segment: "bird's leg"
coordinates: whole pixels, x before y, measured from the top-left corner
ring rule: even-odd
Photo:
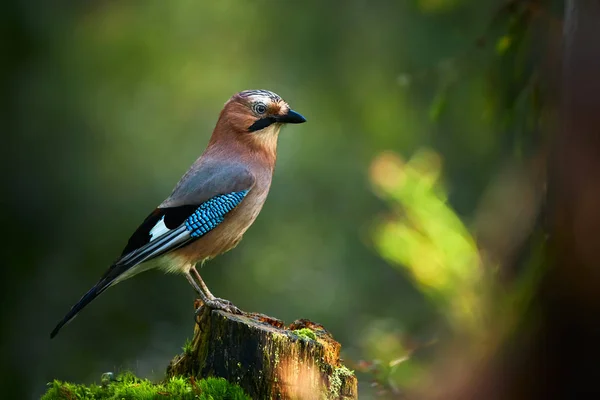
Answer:
[[[205,304],[211,300],[205,293],[198,285],[194,279],[190,274],[188,271],[185,275],[189,282],[200,296],[201,300]]]
[[[242,314],[241,310],[235,306],[228,300],[222,299],[216,297],[211,293],[194,266],[190,270],[194,272],[200,286],[196,283],[188,271],[186,276],[192,285],[200,295],[202,302],[208,307],[212,309],[222,310],[230,313],[237,314]],[[198,309],[196,312],[200,311]]]
[[[198,272],[195,266],[194,266],[189,270],[193,272],[195,276],[197,281],[202,289],[209,299],[214,299],[216,298],[210,291]]]
[[[210,301],[207,296],[198,285],[188,271],[185,275],[188,281],[199,295],[203,304],[198,307],[195,312],[195,320],[198,325],[200,324],[199,315],[200,311],[201,311],[203,306],[209,301]]]
[[[195,266],[191,268],[191,270],[195,276],[197,281],[202,289],[209,299],[218,301],[229,305],[233,305],[231,301],[224,299],[216,297],[210,291],[198,272]]]

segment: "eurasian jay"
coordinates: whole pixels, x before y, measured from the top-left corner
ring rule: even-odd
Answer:
[[[269,191],[276,158],[278,134],[284,123],[304,123],[306,118],[291,109],[281,97],[267,90],[247,90],[234,95],[225,103],[205,151],[183,176],[170,195],[147,217],[130,238],[121,255],[90,290],[76,303],[51,332],[51,339],[90,302],[110,287],[141,272],[155,268],[183,274],[199,295],[205,306],[235,313],[241,312],[230,301],[214,297],[196,269],[196,265],[234,248],[260,212]]]

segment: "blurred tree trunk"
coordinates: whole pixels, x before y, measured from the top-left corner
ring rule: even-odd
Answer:
[[[457,379],[446,378],[442,388],[428,393],[427,398],[462,399],[558,399],[600,398],[600,272],[600,0],[566,0],[563,37],[561,97],[559,105],[561,124],[553,134],[548,169],[547,206],[545,210],[549,237],[545,247],[544,275],[530,306],[524,313],[522,321],[497,350],[486,358],[455,367]]]
[[[498,365],[507,384],[503,399],[600,398],[598,382],[600,378],[600,325],[597,320],[600,313],[600,26],[600,0],[566,0],[563,32],[562,79],[560,110],[561,124],[554,134],[549,162],[548,203],[549,239],[546,250],[546,273],[533,306],[526,314],[521,327],[500,358]]]
[[[550,217],[551,225],[550,258],[555,261],[545,282],[540,300],[543,307],[543,320],[533,356],[538,359],[538,368],[542,375],[538,381],[540,397],[558,396],[565,398],[600,397],[599,379],[600,337],[600,249],[600,0],[567,0],[565,6],[562,101],[562,128],[555,139],[550,170]]]

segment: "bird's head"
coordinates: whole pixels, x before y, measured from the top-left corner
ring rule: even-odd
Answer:
[[[275,151],[279,131],[284,124],[299,124],[307,121],[302,115],[292,110],[289,106],[279,95],[267,90],[247,90],[233,95],[225,105],[219,119],[216,131],[222,131],[228,135],[232,134],[246,143]]]

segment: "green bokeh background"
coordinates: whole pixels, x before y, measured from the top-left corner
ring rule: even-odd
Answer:
[[[204,148],[224,101],[240,90],[262,88],[278,93],[309,120],[307,124],[286,127],[280,135],[278,161],[270,195],[259,218],[235,250],[207,264],[201,271],[212,292],[247,310],[259,311],[288,321],[303,317],[324,324],[343,345],[343,356],[348,362],[403,356],[397,335],[425,342],[449,333],[445,310],[406,271],[386,258],[374,242],[379,220],[390,211],[390,204],[377,195],[369,175],[370,165],[382,152],[391,151],[408,160],[425,147],[439,156],[439,181],[450,208],[468,228],[491,177],[522,147],[515,139],[518,115],[507,118],[507,96],[527,78],[528,57],[519,58],[520,71],[513,70],[514,60],[505,54],[511,46],[505,23],[490,24],[501,1],[431,0],[383,1],[169,1],[10,2],[2,5],[6,48],[2,82],[5,95],[2,220],[10,229],[3,232],[2,302],[2,390],[13,398],[37,398],[51,379],[96,382],[103,372],[131,369],[140,376],[160,379],[171,357],[178,353],[193,327],[192,290],[184,278],[150,271],[115,287],[95,301],[52,341],[47,337],[54,324],[97,279],[120,252],[131,232],[166,195]],[[426,362],[407,367],[398,379],[400,384],[409,384]],[[360,376],[361,399],[373,396],[368,377]],[[482,36],[487,44],[476,45]]]

